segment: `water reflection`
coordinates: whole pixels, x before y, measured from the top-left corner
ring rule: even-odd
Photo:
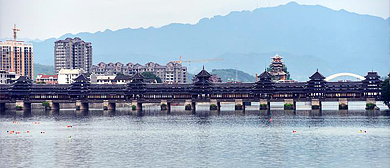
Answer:
[[[48,111],[33,110],[29,112],[15,111],[6,111],[0,115],[0,167],[259,167],[259,165],[266,167],[370,167],[374,165],[378,167],[387,167],[390,163],[390,117],[386,111],[321,111],[317,110],[297,111],[272,110],[256,111],[198,111],[194,114],[190,111],[134,111],[123,109],[112,111],[95,110],[85,111],[66,110]],[[21,131],[20,134],[11,134],[7,131]],[[356,164],[356,160],[363,161]]]

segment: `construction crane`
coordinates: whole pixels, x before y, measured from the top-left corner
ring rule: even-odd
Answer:
[[[172,61],[172,62],[181,64],[184,63],[188,63],[201,62],[205,63],[206,62],[217,61],[221,61],[224,59],[220,58],[216,58],[204,59],[188,60],[182,60],[182,56],[180,56],[179,61]]]
[[[16,42],[17,35],[17,31],[19,31],[21,30],[16,28],[16,24],[14,24],[14,28],[11,30],[13,30],[14,38],[14,42]]]

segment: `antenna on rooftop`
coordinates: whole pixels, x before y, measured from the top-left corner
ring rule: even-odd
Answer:
[[[237,62],[236,64],[236,80],[235,78],[236,84],[238,82],[238,78],[237,69]]]

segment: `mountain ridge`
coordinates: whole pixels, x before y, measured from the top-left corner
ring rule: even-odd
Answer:
[[[60,38],[80,36],[83,40],[92,42],[94,53],[94,63],[102,62],[137,62],[143,64],[150,61],[164,64],[170,61],[178,59],[179,55],[183,55],[185,60],[211,58],[224,58],[224,62],[210,62],[205,64],[214,69],[223,69],[234,68],[238,62],[240,69],[253,75],[262,71],[263,67],[270,63],[270,58],[277,53],[284,53],[286,64],[289,68],[293,78],[304,81],[317,67],[326,75],[342,72],[354,72],[361,75],[372,69],[379,71],[382,75],[387,75],[389,59],[388,55],[389,47],[388,31],[389,29],[388,22],[390,18],[386,19],[374,16],[357,14],[343,10],[334,10],[318,5],[302,5],[292,2],[285,5],[267,8],[259,8],[252,11],[233,11],[226,15],[200,19],[196,24],[189,24],[173,23],[157,28],[152,27],[132,29],[132,28],[119,29],[115,31],[107,30],[100,32],[90,33],[66,34]],[[34,56],[40,56],[34,58],[37,62],[45,64],[53,64],[53,53],[55,37],[39,43],[34,43]],[[201,64],[190,64],[189,71],[195,73],[200,70]]]

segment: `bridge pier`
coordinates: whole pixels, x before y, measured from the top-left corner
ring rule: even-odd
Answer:
[[[133,100],[132,103],[132,110],[142,111],[142,103],[138,102],[137,100]]]
[[[339,110],[348,110],[348,103],[347,98],[339,98]]]
[[[161,100],[160,107],[162,111],[168,110],[169,112],[171,109],[171,103],[169,102],[166,101],[168,100]]]
[[[243,103],[242,99],[235,99],[235,110],[245,110],[245,107]]]
[[[284,102],[284,110],[295,110],[296,108],[296,101],[293,99],[285,99]]]
[[[0,112],[2,112],[6,110],[6,103],[0,103]]]
[[[194,114],[196,110],[196,105],[197,103],[195,101],[191,103],[192,111]]]
[[[192,100],[186,100],[184,104],[185,108],[185,110],[195,110],[196,104],[196,102],[192,102]]]
[[[77,100],[75,104],[76,106],[76,110],[83,110],[81,111],[88,110],[89,109],[89,105],[88,102],[82,102],[81,100]]]
[[[269,110],[270,108],[270,101],[269,101],[266,99],[261,99],[260,101],[260,105],[259,109],[262,110]]]
[[[371,110],[380,109],[376,106],[376,102],[375,98],[367,98],[366,101],[366,110]]]
[[[210,110],[220,110],[220,102],[219,102],[215,99],[211,99],[210,102]]]
[[[115,102],[111,102],[108,100],[104,100],[103,105],[103,110],[115,110],[116,108],[116,103]]]
[[[22,100],[17,100],[15,104],[16,111],[17,110],[30,110],[31,108],[31,102],[27,102]]]
[[[47,103],[48,101],[51,110],[59,110],[60,108],[60,104],[58,103],[56,103],[51,100],[46,100]]]
[[[311,102],[311,106],[312,110],[317,110],[322,108],[322,102],[318,99],[312,99]]]

